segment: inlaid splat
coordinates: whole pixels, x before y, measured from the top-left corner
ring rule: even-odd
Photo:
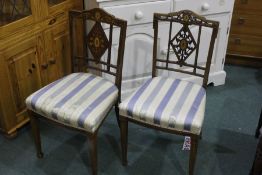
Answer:
[[[175,53],[180,64],[182,64],[193,52],[196,48],[197,43],[196,42],[193,36],[188,27],[189,26],[183,26],[179,32],[176,35],[170,42],[170,44],[172,47]]]
[[[97,63],[98,63],[105,52],[108,48],[109,46],[109,42],[105,33],[100,23],[98,22],[97,21],[89,33],[87,37],[87,43],[88,47],[96,62]]]

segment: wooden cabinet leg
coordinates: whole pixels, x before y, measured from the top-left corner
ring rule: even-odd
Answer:
[[[8,139],[15,139],[13,138],[17,137],[18,132],[17,131],[16,129],[15,131],[14,131],[11,133],[5,133],[4,136]]]
[[[28,114],[30,119],[31,129],[32,127],[32,132],[36,148],[37,152],[37,156],[38,158],[42,158],[43,156],[43,154],[41,146],[41,141],[39,129],[38,124],[38,120],[34,115],[32,111],[28,110]]]

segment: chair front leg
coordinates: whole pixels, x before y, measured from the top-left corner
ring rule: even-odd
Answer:
[[[199,140],[198,136],[191,136],[191,146],[190,153],[189,168],[189,175],[193,175],[194,171],[195,164],[197,152],[198,144],[198,138]]]
[[[37,117],[35,117],[33,112],[29,110],[28,109],[28,114],[30,119],[31,129],[32,127],[32,132],[34,140],[35,145],[37,152],[37,156],[38,158],[42,158],[43,156],[43,154],[41,146],[41,139],[38,125],[38,121]]]
[[[88,144],[89,156],[90,158],[89,159],[91,164],[92,172],[93,175],[97,175],[97,132],[93,134],[94,135],[89,136]]]
[[[121,135],[121,139],[122,155],[122,162],[123,166],[126,166],[127,164],[127,148],[128,132],[128,123],[127,119],[126,119],[122,117],[120,117],[120,125]]]

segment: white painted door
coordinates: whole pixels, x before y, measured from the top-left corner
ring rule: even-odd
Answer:
[[[122,76],[122,100],[128,96],[140,86],[148,79],[151,78],[152,70],[152,65],[153,43],[153,30],[152,25],[147,25],[144,27],[130,26],[127,30],[124,56]],[[116,65],[116,60],[118,48],[119,31],[114,33],[113,41],[112,58],[112,63]],[[111,80],[114,80],[108,75],[103,73],[103,76]],[[106,34],[108,35],[108,30]],[[106,52],[105,56],[108,54]]]
[[[122,99],[124,99],[140,86],[148,79],[151,77],[152,71],[152,65],[153,43],[153,30],[151,24],[149,27],[149,25],[146,27],[142,27],[130,26],[127,32],[124,61],[123,65],[123,69],[122,92]]]

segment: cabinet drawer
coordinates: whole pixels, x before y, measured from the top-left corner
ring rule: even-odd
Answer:
[[[232,11],[232,9],[234,1],[232,0],[175,0],[174,3],[174,11],[178,11],[186,9],[191,10],[195,12],[200,15],[215,14],[215,13],[230,12]]]
[[[233,15],[231,26],[232,24],[231,33],[234,34],[242,34],[249,35],[262,36],[262,32],[261,28],[262,28],[261,18],[256,15],[237,14],[236,14]]]
[[[153,20],[153,13],[156,12],[165,13],[169,13],[171,8],[171,4],[170,0],[166,0],[168,1],[160,1],[144,3],[132,4],[127,5],[123,5],[108,7],[104,7],[105,10],[110,13],[116,16],[117,17],[127,20],[129,26],[130,25],[139,24],[152,22]]]
[[[234,12],[239,12],[249,14],[253,14],[262,15],[262,1],[260,0],[235,0],[235,7]]]
[[[232,54],[247,55],[258,57],[262,57],[262,48],[261,50],[262,42],[262,37],[257,37],[242,35],[234,35],[232,34],[229,39],[228,52],[228,53]]]

